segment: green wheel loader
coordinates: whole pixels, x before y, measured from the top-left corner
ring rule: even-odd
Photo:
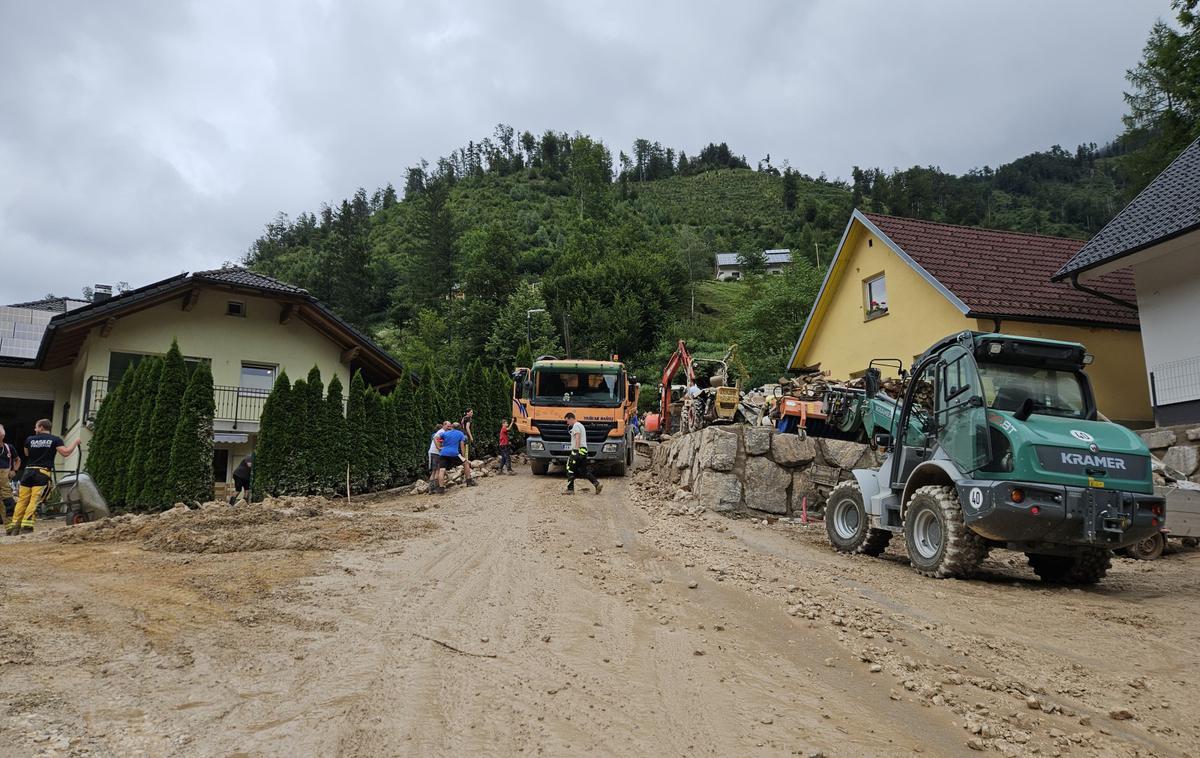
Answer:
[[[1104,578],[1112,553],[1158,534],[1165,521],[1164,499],[1153,493],[1150,454],[1140,438],[1125,427],[1100,419],[1084,367],[1092,360],[1081,344],[993,333],[964,332],[941,340],[914,361],[904,398],[894,400],[879,393],[879,371],[868,369],[863,423],[889,431],[875,434],[873,443],[888,452],[879,469],[857,469],[831,492],[826,507],[826,532],[835,549],[848,553],[881,554],[895,534],[902,534],[912,566],[921,573],[936,578],[970,576],[993,547],[1024,551],[1034,572],[1046,582],[1089,584]]]

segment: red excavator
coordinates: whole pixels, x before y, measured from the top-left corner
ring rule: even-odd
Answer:
[[[659,385],[660,399],[658,413],[647,414],[645,421],[645,433],[648,438],[655,439],[676,430],[685,433],[699,429],[708,423],[733,421],[738,409],[739,388],[725,386],[728,374],[727,360],[695,359],[688,350],[684,341],[680,340],[675,351],[666,364]],[[696,380],[695,364],[700,362],[717,364],[718,368],[708,380],[708,385],[714,391],[705,391],[695,397],[693,403],[686,403],[687,388]],[[680,368],[685,372],[686,385],[672,385],[671,381]]]

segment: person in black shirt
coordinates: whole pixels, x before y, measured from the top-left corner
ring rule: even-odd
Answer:
[[[5,428],[0,424],[0,504],[0,522],[7,526],[9,517],[13,514],[16,501],[13,496],[12,483],[21,465],[21,459],[15,447],[5,441]]]
[[[35,433],[24,441],[26,467],[21,478],[17,503],[12,520],[7,528],[8,534],[13,535],[33,532],[36,510],[44,490],[50,483],[56,454],[68,457],[79,447],[79,439],[67,446],[60,437],[50,433],[51,423],[50,419],[41,419],[35,423]]]
[[[239,465],[233,472],[232,476],[234,484],[234,491],[229,500],[230,506],[236,503],[240,493],[244,493],[245,500],[249,501],[252,474],[253,452],[248,457],[244,458]]]

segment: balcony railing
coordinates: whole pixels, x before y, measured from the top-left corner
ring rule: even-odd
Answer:
[[[256,389],[226,386],[214,386],[215,410],[214,421],[230,422],[235,430],[240,422],[257,422],[261,415],[263,407],[269,391]],[[104,376],[90,376],[87,381],[85,391],[84,418],[92,422],[100,405],[108,394],[109,380]]]

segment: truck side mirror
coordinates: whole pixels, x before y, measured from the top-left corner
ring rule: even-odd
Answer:
[[[892,447],[893,439],[891,434],[885,433],[879,433],[874,436],[873,444],[874,443],[875,448],[887,450]]]
[[[880,385],[881,375],[879,370],[875,368],[868,368],[865,374],[864,379],[866,397],[871,398],[877,395],[880,389]]]

